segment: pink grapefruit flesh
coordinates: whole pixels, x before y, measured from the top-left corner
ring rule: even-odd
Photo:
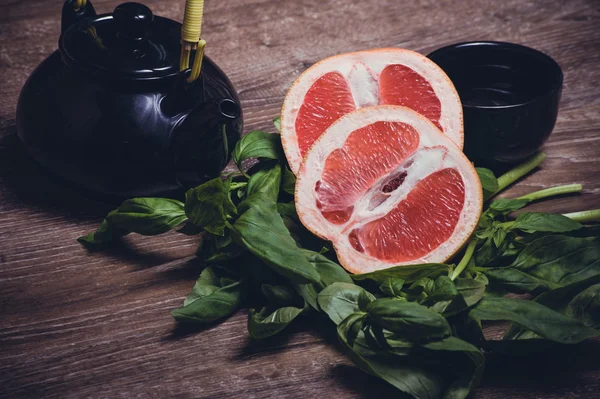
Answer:
[[[311,87],[308,91],[305,97],[305,101],[299,110],[295,125],[296,130],[299,138],[298,143],[301,155],[304,156],[314,142],[329,126],[343,115],[354,110],[355,106],[349,86],[343,76],[338,73],[330,72],[319,78]]]

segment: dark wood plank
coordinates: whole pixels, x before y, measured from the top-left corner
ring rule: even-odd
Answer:
[[[396,394],[387,385],[358,371],[339,351],[329,330],[313,321],[266,342],[252,342],[246,337],[244,311],[220,324],[201,331],[178,331],[169,313],[190,289],[199,267],[192,259],[197,239],[168,234],[154,238],[128,237],[125,245],[102,252],[88,253],[75,242],[76,237],[93,229],[108,210],[107,206],[87,200],[63,187],[57,186],[25,158],[15,137],[15,110],[19,90],[35,66],[55,49],[59,33],[60,2],[45,0],[20,1],[6,0],[0,3],[0,211],[0,397],[263,397],[284,398],[307,397],[377,397]],[[553,185],[575,182],[584,184],[584,194],[535,205],[532,209],[563,212],[600,207],[600,87],[596,84],[600,78],[600,4],[596,1],[479,1],[447,2],[423,0],[411,2],[366,0],[361,2],[304,0],[289,2],[271,0],[207,1],[204,33],[208,43],[207,53],[226,71],[238,89],[244,106],[246,129],[271,129],[270,120],[277,115],[285,92],[297,75],[312,63],[336,53],[376,47],[401,46],[426,53],[448,43],[475,39],[512,41],[535,47],[557,59],[566,75],[558,124],[545,149],[549,157],[541,169],[508,191],[512,196]],[[477,398],[596,398],[600,389],[600,342],[593,341],[572,348],[516,361],[493,357],[481,387],[474,393]],[[182,20],[183,1],[146,1],[156,14]],[[94,3],[99,12],[109,12],[119,3],[113,0],[99,0]],[[492,327],[486,333],[498,336],[502,327]]]

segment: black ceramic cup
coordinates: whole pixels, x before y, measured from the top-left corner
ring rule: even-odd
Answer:
[[[499,170],[524,160],[538,151],[551,134],[556,121],[563,80],[563,74],[559,65],[550,57],[536,50],[516,44],[499,42],[468,42],[446,46],[431,53],[427,56],[443,69],[455,85],[463,105],[465,130],[465,153],[477,165]]]

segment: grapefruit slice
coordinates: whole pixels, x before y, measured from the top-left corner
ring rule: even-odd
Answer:
[[[296,186],[296,208],[301,221],[313,233],[332,242],[341,264],[350,272],[361,273],[387,268],[392,266],[446,261],[460,249],[476,228],[482,206],[482,189],[475,170],[462,151],[427,118],[406,107],[383,105],[363,108],[344,115],[326,129],[309,150],[298,174]]]
[[[359,108],[383,104],[406,106],[422,114],[441,130],[459,147],[463,148],[463,125],[462,108],[459,97],[453,85],[445,73],[433,62],[421,54],[407,50],[394,48],[384,48],[338,55],[323,60],[311,66],[299,76],[288,91],[283,105],[281,117],[281,134],[284,150],[292,171],[296,174],[305,155],[314,142],[328,127],[342,116]]]

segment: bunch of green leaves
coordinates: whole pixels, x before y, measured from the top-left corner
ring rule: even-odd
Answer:
[[[568,217],[554,214],[526,212],[514,218],[510,215],[533,201],[581,190],[579,184],[539,191],[519,198],[490,200],[503,188],[534,168],[544,158],[540,155],[498,179],[488,169],[478,169],[487,203],[476,231],[461,257],[447,264],[427,264],[395,267],[366,274],[350,275],[338,263],[330,244],[312,235],[299,222],[294,205],[295,178],[284,159],[279,134],[253,131],[243,137],[232,151],[232,158],[239,171],[213,179],[188,191],[183,202],[167,199],[145,198],[129,200],[108,215],[96,231],[79,239],[86,247],[109,243],[129,233],[153,235],[175,229],[179,233],[201,237],[196,256],[205,264],[197,281],[180,308],[173,310],[173,317],[180,323],[210,324],[229,316],[241,308],[248,308],[248,330],[251,338],[265,339],[281,332],[294,321],[326,316],[336,330],[342,348],[358,367],[416,398],[465,398],[479,381],[486,365],[483,350],[522,354],[555,345],[576,343],[600,334],[600,241],[596,230],[579,223],[599,219],[596,213]],[[485,340],[482,323],[489,320],[504,320],[511,325],[501,341]],[[534,301],[502,297],[507,292],[530,293]]]
[[[600,245],[597,237],[598,229],[594,226],[586,226],[580,222],[597,220],[600,214],[597,210],[566,215],[536,212],[522,212],[515,218],[510,217],[513,212],[518,211],[533,202],[561,195],[580,192],[583,188],[578,183],[545,189],[515,198],[501,198],[490,201],[480,218],[479,224],[472,242],[473,255],[466,263],[467,274],[482,273],[489,278],[493,292],[529,293],[535,295],[581,281],[598,274],[598,259],[600,259]],[[493,174],[486,170],[479,175],[493,187]]]

